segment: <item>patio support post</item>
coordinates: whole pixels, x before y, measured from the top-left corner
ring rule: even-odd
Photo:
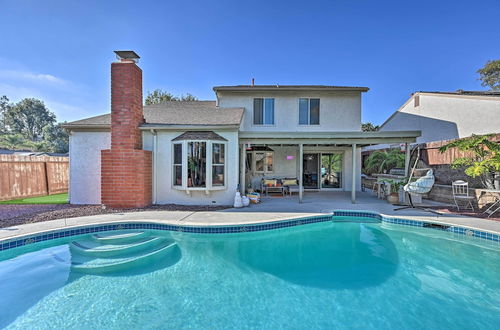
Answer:
[[[351,202],[354,204],[356,200],[356,179],[357,175],[356,170],[356,144],[352,144],[352,176],[351,195]]]
[[[299,203],[302,203],[303,195],[303,144],[299,144]]]
[[[409,175],[409,171],[410,157],[411,147],[409,143],[405,143],[405,176],[408,177]]]
[[[158,140],[157,131],[155,130],[150,130],[153,135],[153,169],[152,167],[153,175],[153,183],[152,181],[153,188],[152,199],[152,203],[155,204],[157,203],[157,176],[158,170],[157,166],[158,150]]]
[[[242,196],[245,195],[246,187],[245,179],[246,159],[246,149],[245,144],[241,144],[241,152],[240,171],[240,192]]]

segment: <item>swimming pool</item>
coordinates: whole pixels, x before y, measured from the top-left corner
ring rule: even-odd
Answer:
[[[237,233],[209,234],[159,230],[134,230],[97,233],[53,239],[0,252],[0,327],[15,329],[40,328],[108,329],[143,328],[321,328],[440,329],[496,328],[500,320],[500,249],[498,243],[445,231],[370,221],[357,217],[338,222],[324,221],[305,225],[249,232],[246,226]]]

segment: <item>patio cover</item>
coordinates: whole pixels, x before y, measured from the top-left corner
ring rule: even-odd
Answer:
[[[416,142],[417,137],[421,136],[421,131],[393,131],[371,132],[352,131],[340,132],[239,132],[239,142],[241,146],[240,179],[240,186],[245,190],[245,171],[243,167],[246,162],[246,154],[244,146],[248,144],[255,145],[277,144],[280,145],[299,145],[299,162],[300,166],[299,177],[299,202],[302,202],[303,168],[302,167],[303,147],[313,145],[329,145],[352,148],[352,175],[351,198],[352,203],[355,203],[356,195],[356,181],[358,180],[355,169],[357,163],[356,154],[356,149],[362,147],[377,144],[406,143],[407,147],[406,149],[405,170],[407,173],[409,167],[410,149],[407,144]]]

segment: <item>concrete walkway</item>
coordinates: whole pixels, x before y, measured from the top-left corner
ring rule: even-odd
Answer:
[[[374,211],[384,215],[415,219],[437,223],[459,226],[495,233],[500,233],[500,222],[477,218],[458,216],[450,214],[445,214],[438,216],[428,212],[409,210],[394,212],[393,206],[382,200],[377,199],[368,193],[358,193],[356,204],[351,204],[349,194],[345,192],[311,192],[305,194],[304,202],[299,204],[296,196],[288,197],[265,197],[261,204],[239,209],[229,209],[221,211],[209,212],[163,211],[152,211],[108,214],[62,219],[10,227],[0,229],[0,240],[10,239],[15,237],[58,229],[89,225],[118,222],[152,222],[165,224],[203,226],[215,226],[264,223],[302,217],[319,215],[330,213],[334,210],[361,210]]]

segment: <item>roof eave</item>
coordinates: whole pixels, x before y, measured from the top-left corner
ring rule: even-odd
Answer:
[[[285,87],[287,86],[281,87],[282,86],[276,87],[261,87],[257,86],[251,87],[242,87],[220,86],[213,87],[214,92],[237,91],[241,92],[264,91],[350,91],[365,92],[369,91],[369,87]]]
[[[158,124],[151,123],[147,124],[143,124],[138,128],[141,130],[185,130],[183,129],[190,130],[196,129],[199,130],[238,130],[241,126],[238,124],[229,124],[209,125],[187,124]]]

